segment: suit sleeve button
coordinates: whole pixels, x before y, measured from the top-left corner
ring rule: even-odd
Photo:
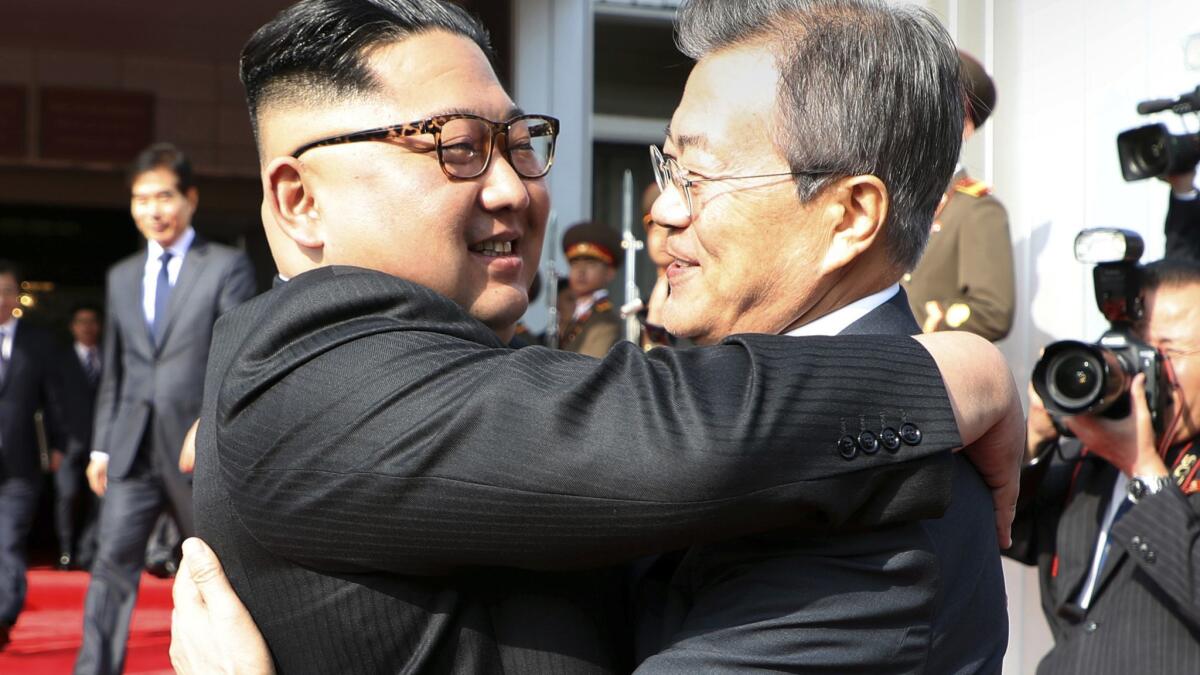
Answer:
[[[907,422],[901,425],[899,432],[900,437],[903,442],[908,445],[913,446],[920,444],[922,437],[922,433],[918,427],[914,424]]]
[[[837,446],[839,454],[845,459],[850,460],[856,456],[858,449],[857,441],[853,436],[845,435],[839,439]]]
[[[886,427],[880,431],[879,438],[880,442],[883,447],[890,452],[894,452],[898,450],[902,442],[899,435],[896,430],[890,427]]]
[[[1094,621],[1090,621],[1085,624],[1084,628],[1085,632],[1090,633],[1095,633],[1098,629],[1098,624]]]
[[[1134,546],[1138,546],[1142,544],[1142,538],[1139,536],[1134,536],[1131,540],[1131,544]]]
[[[879,449],[879,443],[877,437],[873,432],[864,430],[858,435],[858,444],[861,450],[866,454],[875,454]]]
[[[1154,564],[1156,561],[1156,553],[1153,551],[1146,551],[1143,556],[1146,563],[1150,564]]]

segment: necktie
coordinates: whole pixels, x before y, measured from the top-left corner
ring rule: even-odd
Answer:
[[[85,365],[85,371],[90,384],[95,384],[99,377],[100,372],[98,360],[96,354],[96,349],[93,347],[87,350]]]
[[[168,265],[173,253],[169,251],[164,251],[160,257],[161,265],[156,284],[155,305],[155,314],[152,328],[152,332],[156,346],[160,345],[163,330],[167,321],[167,310],[171,288]]]

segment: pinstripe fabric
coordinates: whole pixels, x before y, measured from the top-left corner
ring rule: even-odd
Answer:
[[[710,349],[643,351],[620,345],[603,361],[539,348],[506,351],[491,333],[443,296],[387,275],[348,268],[325,268],[298,277],[221,319],[214,341],[197,452],[196,497],[199,530],[213,545],[265,635],[282,672],[451,672],[564,673],[619,672],[629,667],[620,593],[605,570],[549,573],[535,570],[590,568],[635,556],[782,526],[874,526],[939,514],[949,500],[947,450],[960,441],[934,362],[911,338],[800,339],[742,335]],[[845,424],[882,414],[921,425],[923,444],[846,461],[835,450]]]
[[[1179,674],[1200,672],[1200,495],[1185,496],[1175,485],[1134,505],[1111,529],[1112,545],[1087,614],[1072,613],[1070,604],[1083,584],[1099,530],[1099,523],[1111,494],[1117,470],[1097,458],[1084,458],[1072,488],[1073,463],[1055,457],[1048,465],[1037,492],[1020,507],[1014,530],[1014,546],[1008,555],[1028,564],[1038,563],[1043,608],[1055,637],[1055,648],[1039,663],[1038,674]],[[1078,443],[1072,439],[1062,443],[1064,456],[1073,457],[1078,451]],[[1057,574],[1053,574],[1055,554],[1058,558]]]

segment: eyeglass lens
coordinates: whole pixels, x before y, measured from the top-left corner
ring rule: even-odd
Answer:
[[[446,122],[440,133],[440,159],[446,172],[459,178],[474,178],[486,170],[493,148],[493,126],[486,121],[472,118],[458,118]],[[514,170],[523,178],[536,178],[545,175],[552,161],[555,140],[553,127],[549,120],[537,117],[527,117],[516,120],[509,124],[506,136],[506,154]]]

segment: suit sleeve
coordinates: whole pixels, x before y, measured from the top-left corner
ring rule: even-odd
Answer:
[[[72,435],[68,430],[68,420],[66,415],[65,386],[61,365],[63,360],[74,356],[56,347],[51,347],[45,344],[41,353],[43,361],[43,378],[41,386],[42,405],[45,426],[50,448],[66,453],[70,450]]]
[[[979,200],[971,215],[971,221],[964,224],[959,236],[957,294],[945,299],[942,305],[944,311],[955,304],[964,304],[971,310],[967,321],[952,329],[971,332],[993,341],[1001,339],[1011,330],[1015,301],[1012,250],[1007,214],[1003,206],[992,197]]]
[[[109,446],[108,439],[119,401],[123,375],[123,364],[121,360],[123,334],[117,316],[121,303],[129,302],[129,298],[116,298],[114,278],[116,275],[114,270],[108,274],[106,298],[106,312],[103,339],[103,366],[96,397],[92,445],[92,451],[107,453]]]
[[[1162,594],[1172,599],[1180,617],[1195,632],[1200,630],[1200,510],[1196,501],[1199,497],[1186,497],[1173,482],[1164,491],[1141,500],[1112,526],[1112,537],[1129,552],[1129,564],[1138,565],[1139,569]]]
[[[285,353],[267,337],[250,339],[223,380],[214,421],[221,474],[241,522],[266,549],[299,563],[329,570],[437,573],[473,564],[555,569],[599,565],[640,555],[794,524],[822,530],[939,516],[949,501],[952,449],[960,444],[952,410],[934,360],[908,337],[795,338],[741,335],[717,347],[644,353],[634,345],[620,342],[602,361],[537,347],[511,351],[431,334],[382,332],[352,340],[353,322],[342,322],[320,341],[338,346],[317,355],[300,339]],[[843,459],[836,444],[847,431],[900,425],[902,420],[918,424],[924,436],[919,445]],[[270,366],[257,355],[275,354],[278,362]]]
[[[1165,224],[1165,257],[1172,258],[1190,259],[1194,261],[1200,261],[1200,198],[1189,200],[1178,199],[1173,194],[1170,198]]]

